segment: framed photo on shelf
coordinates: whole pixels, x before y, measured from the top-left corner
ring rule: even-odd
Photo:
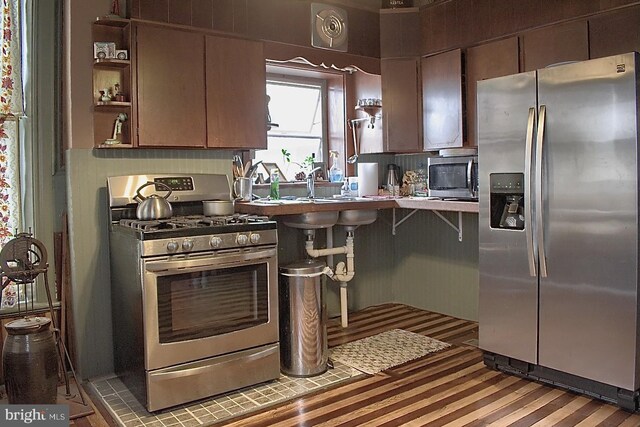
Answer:
[[[320,167],[321,169],[315,173],[316,180],[327,180],[327,168],[325,162],[314,162],[313,165],[313,169],[317,168],[315,167]]]
[[[285,176],[281,170],[278,166],[277,163],[263,162],[262,165],[263,167],[266,171],[266,177],[270,177],[272,169],[276,169],[279,173],[280,177],[280,182],[287,182],[287,180]]]
[[[114,42],[94,42],[94,59],[112,59],[116,58],[116,46]]]

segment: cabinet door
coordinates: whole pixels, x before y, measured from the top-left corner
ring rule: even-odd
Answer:
[[[422,99],[423,121],[424,149],[428,151],[463,146],[462,88],[462,63],[461,50],[457,49],[452,51],[436,55],[422,59],[421,67],[422,75]]]
[[[418,58],[381,59],[381,73],[384,139],[385,152],[421,152],[420,133],[421,126],[419,96],[420,91],[419,76],[419,62]]]
[[[588,36],[587,21],[576,21],[567,23],[543,28],[525,33],[521,37],[522,65],[521,70],[525,72],[543,68],[549,65],[569,61],[581,61],[589,59]]]
[[[633,51],[640,51],[640,20],[640,6],[635,6],[610,13],[599,15],[589,19],[589,46],[591,59],[626,53]]]
[[[204,35],[192,32],[158,27],[150,25],[138,25],[136,31],[137,53],[137,94],[138,116],[138,147],[206,147],[205,77],[204,58]]]
[[[477,82],[481,80],[515,74],[519,72],[518,41],[517,37],[513,37],[504,40],[488,43],[475,47],[467,49],[466,54],[466,107],[466,114],[467,144],[473,146],[477,146]]]
[[[250,148],[263,149],[267,147],[266,128],[266,67],[262,42],[211,36],[206,36],[206,71],[207,129],[207,146],[217,148]]]

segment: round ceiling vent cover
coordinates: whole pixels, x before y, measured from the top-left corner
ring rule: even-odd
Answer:
[[[312,14],[311,18],[312,30],[312,46],[320,48],[342,51],[347,51],[348,32],[347,31],[347,15],[345,10],[331,6],[320,4],[312,4]]]

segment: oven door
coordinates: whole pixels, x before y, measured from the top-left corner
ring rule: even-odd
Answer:
[[[278,341],[277,276],[276,248],[239,249],[186,256],[170,256],[143,261],[143,318],[145,346],[145,369],[151,370],[259,346]]]

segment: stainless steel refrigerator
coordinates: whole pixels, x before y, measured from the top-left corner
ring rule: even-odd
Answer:
[[[576,63],[571,63],[505,77],[478,82],[479,210],[479,340],[487,366],[576,389],[612,401],[628,409],[637,409],[640,378],[638,287],[639,250],[638,227],[638,53],[633,53]]]

